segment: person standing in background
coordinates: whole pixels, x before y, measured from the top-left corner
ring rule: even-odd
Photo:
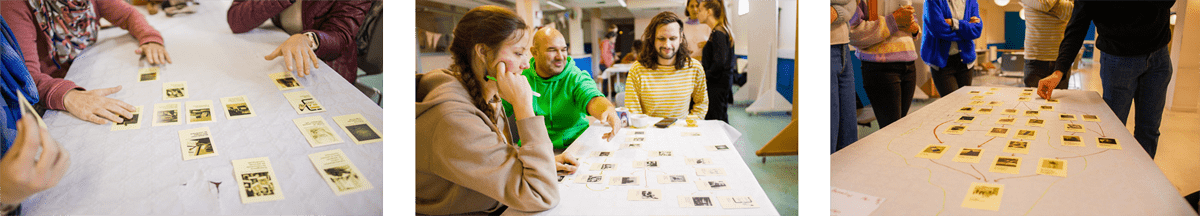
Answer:
[[[849,21],[851,45],[857,49],[856,55],[862,62],[862,75],[865,89],[881,129],[906,116],[910,108],[915,88],[916,71],[915,62],[918,56],[913,37],[920,33],[920,28],[914,16],[915,11],[910,0],[860,0],[854,17]]]
[[[925,2],[923,11],[924,19],[923,26],[925,30],[920,51],[921,57],[931,68],[931,73],[939,95],[946,96],[961,87],[971,85],[972,76],[969,70],[975,66],[976,54],[974,40],[981,36],[982,25],[976,0],[930,0]]]
[[[703,119],[710,120],[719,120],[729,123],[727,110],[729,105],[733,101],[732,84],[731,78],[736,75],[736,56],[734,52],[734,36],[730,27],[723,0],[707,0],[696,12],[700,21],[712,29],[709,38],[709,43],[702,47],[702,54],[701,63],[705,70],[709,102],[709,110]]]
[[[1074,6],[1073,0],[1022,0],[1023,9],[1025,13],[1026,35],[1024,50],[1026,60],[1024,83],[1027,87],[1037,87],[1040,80],[1054,73],[1054,62],[1058,55],[1058,48],[1064,36],[1064,31],[1071,16],[1071,12]],[[1067,89],[1070,75],[1062,76],[1055,89]]]
[[[849,145],[857,140],[855,89],[853,70],[851,68],[851,61],[848,55],[849,49],[848,45],[850,41],[848,23],[857,7],[853,0],[831,0],[830,13],[831,11],[830,54],[831,82],[830,86],[831,98],[831,137],[831,154]]]
[[[614,64],[615,46],[615,41],[618,34],[618,29],[616,25],[610,25],[601,43],[600,50],[601,51],[600,56],[601,63],[600,70],[603,71],[610,67]]]

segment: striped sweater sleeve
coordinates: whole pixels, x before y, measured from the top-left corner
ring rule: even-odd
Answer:
[[[703,68],[700,68],[700,62],[694,59],[691,59],[689,70],[694,76],[693,83],[695,87],[692,92],[692,100],[694,103],[688,115],[695,115],[703,118],[707,113],[709,105],[709,101],[706,83],[706,77]]]
[[[640,92],[639,87],[641,83],[641,70],[643,69],[640,63],[635,62],[628,73],[627,80],[625,86],[625,107],[629,109],[630,114],[640,114],[644,113],[641,107],[641,104],[639,96]]]

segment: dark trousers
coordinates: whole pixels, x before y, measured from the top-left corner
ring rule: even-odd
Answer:
[[[1040,80],[1053,74],[1055,66],[1055,61],[1026,60],[1025,68],[1024,72],[1025,72],[1024,82],[1027,87],[1038,87]],[[1062,77],[1055,89],[1067,89],[1069,79],[1070,75],[1069,71],[1062,72]]]
[[[732,103],[732,90],[730,89],[728,84],[726,84],[725,88],[714,88],[711,86],[707,89],[709,102],[708,105],[708,110],[704,118],[706,120],[720,120],[728,123],[729,121],[727,110],[728,110],[728,104]]]
[[[1160,133],[1159,129],[1165,104],[1165,97],[1168,84],[1172,76],[1173,70],[1168,50],[1166,46],[1156,51],[1147,55],[1129,56],[1117,56],[1101,51],[1100,64],[1100,76],[1103,88],[1103,98],[1106,103],[1123,124],[1127,124],[1131,105],[1135,106],[1135,124],[1133,134],[1135,138],[1152,159],[1155,157]]]
[[[935,69],[931,68],[931,74],[935,85],[940,95],[944,97],[961,87],[971,85],[972,76],[969,70],[962,61],[961,54],[956,54],[948,57],[948,59],[945,67]]]
[[[862,61],[863,86],[871,103],[876,117],[879,122],[881,129],[902,118],[907,114],[911,105],[915,87],[915,65],[913,61],[905,62],[899,62],[881,63]]]

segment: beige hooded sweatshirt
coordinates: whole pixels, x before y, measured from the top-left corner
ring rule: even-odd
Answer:
[[[483,111],[473,105],[468,92],[460,82],[446,70],[442,69],[416,75],[417,88],[416,107],[416,214],[458,214],[492,210],[502,204],[513,210],[532,212],[554,208],[559,200],[556,170],[552,143],[549,139],[543,117],[536,116],[516,121],[517,131],[525,143],[521,147],[503,138],[508,136],[507,119],[501,117],[498,125],[491,122]]]

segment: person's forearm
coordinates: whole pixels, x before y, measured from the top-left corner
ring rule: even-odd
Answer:
[[[606,97],[598,96],[592,98],[589,102],[587,107],[588,115],[598,118],[604,113],[610,110],[614,110],[614,105],[605,98]]]

